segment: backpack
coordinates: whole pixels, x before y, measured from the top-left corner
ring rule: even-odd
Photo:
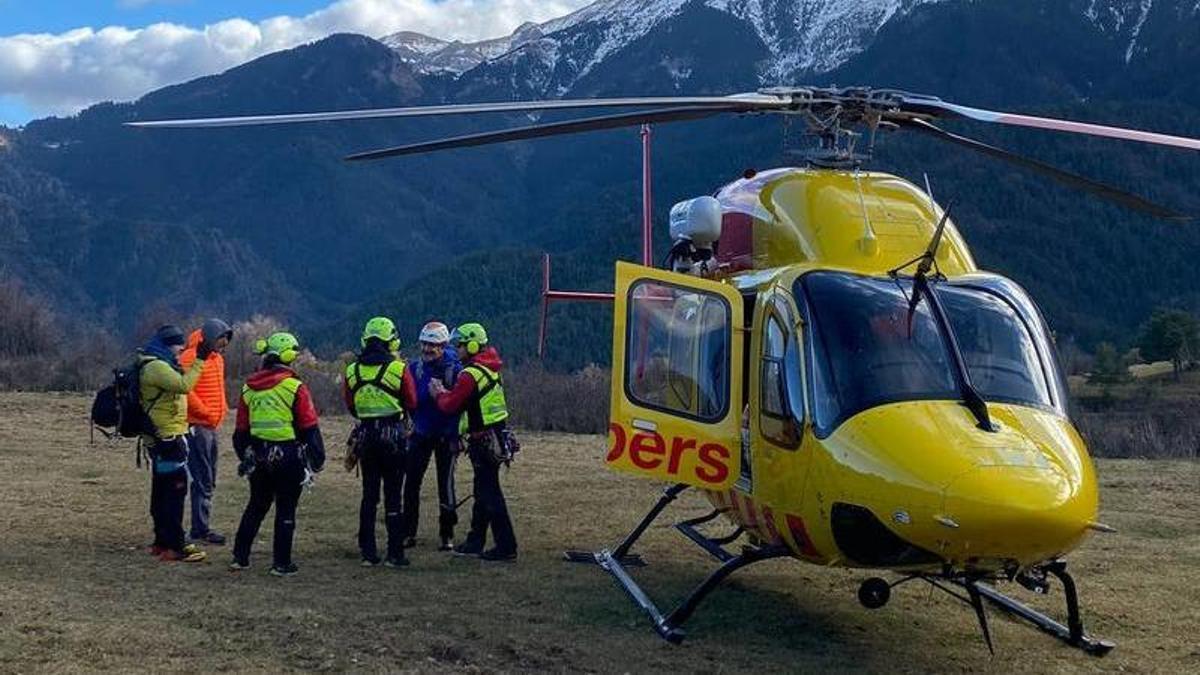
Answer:
[[[113,383],[99,390],[94,399],[91,414],[93,426],[109,437],[119,436],[129,438],[156,434],[156,429],[148,414],[148,409],[142,407],[140,392],[140,373],[144,363],[143,359],[139,358],[132,363],[113,370]],[[150,403],[149,409],[157,402],[157,398]],[[112,428],[112,432],[104,431]]]

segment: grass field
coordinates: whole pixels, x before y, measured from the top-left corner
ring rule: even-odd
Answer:
[[[914,585],[901,587],[883,610],[863,610],[853,596],[865,573],[775,561],[741,572],[692,619],[688,641],[678,648],[658,640],[645,619],[602,571],[559,561],[563,548],[612,546],[655,499],[658,487],[602,469],[602,437],[526,434],[521,462],[503,477],[522,547],[519,563],[499,566],[438,554],[430,544],[435,509],[425,502],[422,544],[408,570],[361,569],[354,546],[358,482],[338,466],[347,422],[333,418],[324,424],[331,465],[301,502],[295,550],[302,574],[285,580],[268,577],[270,519],[259,537],[251,572],[227,572],[228,549],[211,546],[212,563],[197,565],[156,563],[142,551],[150,538],[147,474],[134,468],[132,446],[88,445],[85,398],[73,395],[0,394],[0,671],[231,670],[600,671],[981,671],[1064,672],[1104,670],[1200,672],[1200,521],[1200,464],[1184,462],[1101,461],[1103,518],[1120,532],[1093,538],[1071,557],[1091,632],[1119,643],[1111,655],[1097,660],[993,615],[997,655],[989,658],[969,609]],[[664,521],[647,534],[640,549],[652,563],[635,574],[663,604],[677,597],[712,567],[707,559],[672,531]],[[214,515],[217,528],[231,534],[248,493],[225,443]],[[704,504],[685,498],[673,514],[699,515]],[[469,486],[469,467],[460,461],[459,486]],[[1006,587],[1027,602],[1029,593]]]

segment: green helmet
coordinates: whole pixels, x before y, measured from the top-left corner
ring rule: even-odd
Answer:
[[[278,332],[273,334],[265,340],[261,339],[256,342],[256,352],[263,355],[275,355],[285,364],[293,362],[299,354],[300,344],[297,338],[289,332]]]
[[[477,323],[469,323],[458,326],[454,331],[451,337],[451,341],[463,345],[469,354],[475,354],[479,352],[483,345],[488,344],[488,339],[487,332],[481,324]]]
[[[370,339],[374,338],[378,339],[388,345],[393,351],[399,348],[399,338],[397,329],[393,321],[385,317],[374,317],[367,322],[364,328],[361,338],[361,344],[365,347]]]

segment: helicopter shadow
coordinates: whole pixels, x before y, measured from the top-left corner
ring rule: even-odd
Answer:
[[[576,578],[563,584],[564,599],[572,608],[570,621],[605,635],[638,632],[641,642],[667,649],[695,650],[758,668],[777,669],[781,662],[792,664],[788,669],[809,667],[823,670],[912,671],[938,671],[946,669],[945,640],[960,637],[929,630],[918,614],[928,609],[922,598],[907,598],[893,610],[869,611],[857,605],[852,577],[838,570],[806,569],[794,560],[772,560],[727,581],[712,593],[684,626],[687,636],[682,647],[671,647],[657,636],[647,616],[597,567],[575,566]],[[714,568],[662,557],[630,572],[665,614],[675,607]],[[988,667],[988,652],[980,642],[977,662],[962,664],[968,668]],[[964,622],[964,631],[973,628]]]

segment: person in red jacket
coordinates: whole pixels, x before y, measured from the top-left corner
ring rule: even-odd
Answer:
[[[297,358],[300,347],[295,337],[288,333],[275,333],[266,340],[259,340],[255,350],[263,356],[262,367],[248,378],[239,399],[233,445],[240,460],[239,474],[249,473],[250,496],[236,535],[231,570],[248,569],[251,546],[266,515],[274,502],[276,510],[275,517],[272,576],[290,576],[299,571],[291,556],[296,511],[302,490],[312,472],[321,472],[325,459],[325,451],[316,410],[308,387],[302,383],[290,365]]]
[[[430,381],[429,392],[435,397],[438,408],[444,413],[461,413],[460,428],[466,439],[467,449],[473,468],[474,503],[469,533],[463,543],[453,548],[457,555],[477,555],[485,561],[511,561],[517,558],[517,545],[513,527],[499,480],[499,466],[511,460],[510,434],[507,429],[508,413],[501,372],[503,364],[496,349],[489,345],[486,330],[479,323],[469,323],[457,327],[451,338],[463,367],[452,389],[447,391],[439,379]],[[490,527],[494,541],[493,549],[484,550],[487,532]]]
[[[190,475],[191,523],[189,539],[219,545],[225,544],[225,536],[211,529],[211,509],[216,482],[218,453],[218,430],[228,410],[225,387],[225,367],[222,355],[232,336],[232,330],[223,320],[207,319],[200,328],[192,333],[179,359],[182,369],[190,367],[202,345],[209,354],[195,388],[187,394],[188,448],[188,471]]]

